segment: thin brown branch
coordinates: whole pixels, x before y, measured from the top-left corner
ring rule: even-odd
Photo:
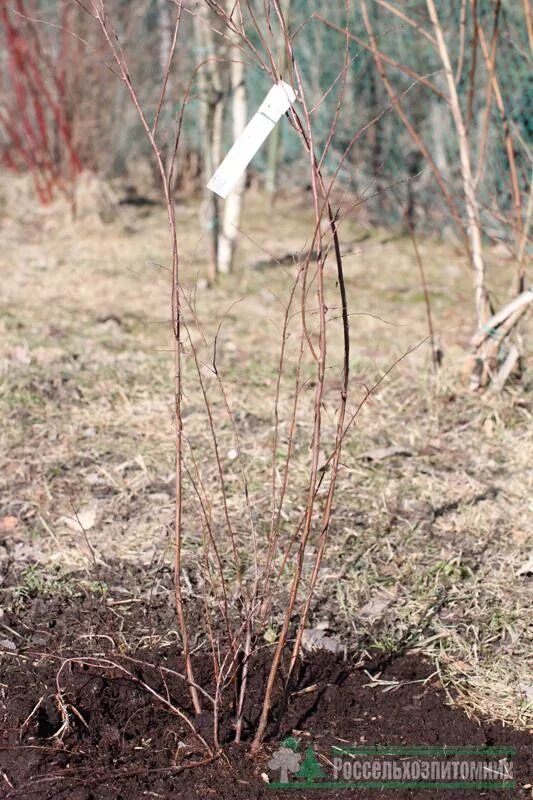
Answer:
[[[377,3],[388,10],[410,26],[414,28],[432,44],[435,45],[436,43],[435,39],[426,29],[421,26],[411,17],[407,13],[386,0],[373,0]]]
[[[371,53],[376,53],[382,61],[404,73],[429,88],[434,94],[448,104],[449,98],[431,81],[425,76],[421,75],[411,68],[395,60],[377,48],[376,41],[377,37],[373,37],[371,42],[365,42],[352,32],[345,29],[328,20],[317,13],[313,13],[312,17],[323,24],[327,27],[344,35]]]
[[[188,632],[185,617],[181,584],[182,478],[182,428],[181,405],[182,383],[181,360],[181,314],[179,284],[179,265],[175,207],[161,153],[141,105],[132,81],[124,54],[115,31],[105,12],[103,4],[92,0],[91,4],[94,16],[98,23],[118,69],[120,76],[127,88],[131,99],[150,144],[158,169],[164,194],[172,248],[172,315],[175,346],[174,350],[175,378],[175,418],[176,432],[175,437],[176,461],[175,550],[175,600],[182,641],[191,697],[196,713],[201,714],[201,705],[197,690],[190,654]]]
[[[361,6],[366,29],[371,41],[371,46],[376,67],[395,110],[415,144],[426,160],[446,201],[451,214],[458,226],[468,249],[469,247],[469,240],[456,204],[448,188],[438,167],[421,137],[407,116],[400,101],[395,92],[387,76],[380,54],[377,49],[365,2],[361,0]]]
[[[460,83],[464,63],[465,49],[466,26],[467,12],[467,0],[461,0],[459,36],[459,54],[455,77],[456,84]]]
[[[487,70],[499,113],[502,126],[508,162],[515,217],[515,233],[517,244],[516,250],[519,250],[523,227],[522,212],[522,202],[515,156],[515,150],[508,119],[501,91],[495,68],[495,52],[496,48],[494,43],[490,55],[482,28],[479,28],[479,39]],[[520,292],[523,288],[524,278],[523,263],[519,259],[518,287]]]

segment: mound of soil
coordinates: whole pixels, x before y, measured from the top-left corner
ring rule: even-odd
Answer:
[[[138,800],[142,798],[240,800],[295,797],[327,800],[344,797],[443,800],[454,796],[454,791],[409,788],[397,790],[369,789],[360,790],[307,788],[294,791],[271,788],[280,776],[269,768],[269,762],[287,736],[301,763],[312,745],[323,779],[330,780],[332,746],[506,746],[515,748],[515,789],[490,790],[461,789],[461,800],[496,797],[505,800],[529,797],[532,760],[531,736],[498,723],[468,718],[459,708],[450,705],[432,664],[418,654],[346,659],[322,652],[302,659],[290,695],[283,704],[280,685],[265,746],[254,760],[248,756],[249,743],[232,744],[232,709],[223,709],[221,734],[226,743],[224,756],[209,760],[198,738],[176,713],[176,708],[191,714],[190,699],[182,681],[174,673],[182,669],[175,635],[173,613],[168,601],[149,604],[127,600],[97,599],[91,592],[79,593],[46,597],[25,595],[6,606],[0,619],[0,798],[16,800]],[[248,741],[260,709],[268,666],[267,652],[252,663],[246,717]],[[212,739],[212,720],[208,711],[195,721],[196,731],[209,743]],[[199,654],[195,659],[197,679],[209,686],[210,660]]]

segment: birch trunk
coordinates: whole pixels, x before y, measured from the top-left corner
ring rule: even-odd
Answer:
[[[228,196],[225,202],[222,227],[218,241],[218,247],[217,268],[219,273],[226,274],[230,273],[233,267],[236,243],[241,217],[242,206],[246,180],[246,172],[241,177],[234,189]],[[234,42],[230,48],[231,70],[232,116],[232,123],[233,141],[241,134],[247,123],[247,109],[244,65],[241,53]],[[228,14],[234,4],[231,0],[228,4]]]
[[[194,30],[199,62],[204,62],[198,72],[198,83],[201,101],[201,131],[203,162],[203,181],[204,187],[220,161],[222,134],[223,106],[222,82],[219,73],[219,62],[214,60],[216,55],[214,37],[209,18],[209,7],[202,3],[197,10],[194,19]],[[209,278],[212,282],[216,280],[218,262],[219,216],[218,197],[208,189],[204,188],[203,225],[209,240]]]
[[[482,327],[486,321],[488,313],[488,305],[485,281],[485,270],[482,249],[481,227],[478,204],[474,186],[471,163],[466,130],[462,114],[448,51],[435,5],[434,0],[426,0],[429,15],[434,28],[438,51],[442,62],[448,87],[451,109],[458,138],[461,170],[467,218],[467,228],[470,244],[474,276],[476,319],[478,328]]]

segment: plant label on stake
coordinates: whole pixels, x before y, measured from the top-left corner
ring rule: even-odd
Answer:
[[[291,86],[281,80],[271,88],[257,112],[237,139],[207,185],[209,189],[221,197],[226,198],[240,178],[253,157],[272,131],[282,115],[288,111],[297,96]]]

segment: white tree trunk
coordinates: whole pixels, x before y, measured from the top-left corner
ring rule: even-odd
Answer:
[[[460,154],[460,160],[467,217],[467,226],[474,272],[474,283],[477,324],[479,329],[487,319],[488,309],[487,296],[485,282],[485,270],[482,249],[481,227],[478,204],[473,179],[468,141],[448,51],[434,2],[434,0],[426,0],[429,15],[434,27],[438,50],[444,69],[449,91],[451,109],[458,138]]]
[[[159,41],[159,58],[161,75],[165,76],[169,63],[171,53],[173,34],[173,20],[171,12],[173,7],[168,0],[157,0]],[[168,146],[170,139],[171,120],[172,116],[169,110],[172,106],[172,97],[175,90],[172,71],[169,71],[166,92],[166,98],[161,110],[163,126],[166,128],[167,148],[165,163],[167,174],[169,174],[172,164],[173,154],[172,147]],[[178,169],[175,168],[173,174],[173,182],[172,191],[174,194],[178,176]]]
[[[218,243],[218,255],[217,266],[218,272],[225,274],[232,272],[237,237],[240,224],[243,199],[246,180],[246,172],[241,177],[233,190],[228,196],[225,202],[222,226]],[[233,141],[241,134],[247,123],[247,111],[245,77],[245,72],[242,53],[233,43],[230,49],[232,105]],[[230,14],[234,3],[230,0],[228,8]]]
[[[164,75],[167,68],[171,49],[173,29],[171,14],[171,6],[168,0],[157,0],[159,37],[159,57],[161,74]]]
[[[202,166],[204,187],[214,171],[219,162],[221,155],[222,123],[223,117],[223,92],[220,71],[220,62],[215,58],[218,54],[211,23],[209,6],[203,1],[196,11],[194,18],[195,40],[199,55],[199,61],[203,62],[198,72],[198,84],[201,102]],[[204,189],[204,204],[202,210],[205,230],[209,245],[209,264],[208,268],[210,281],[216,281],[218,257],[219,219],[219,206],[217,196],[205,187]]]

